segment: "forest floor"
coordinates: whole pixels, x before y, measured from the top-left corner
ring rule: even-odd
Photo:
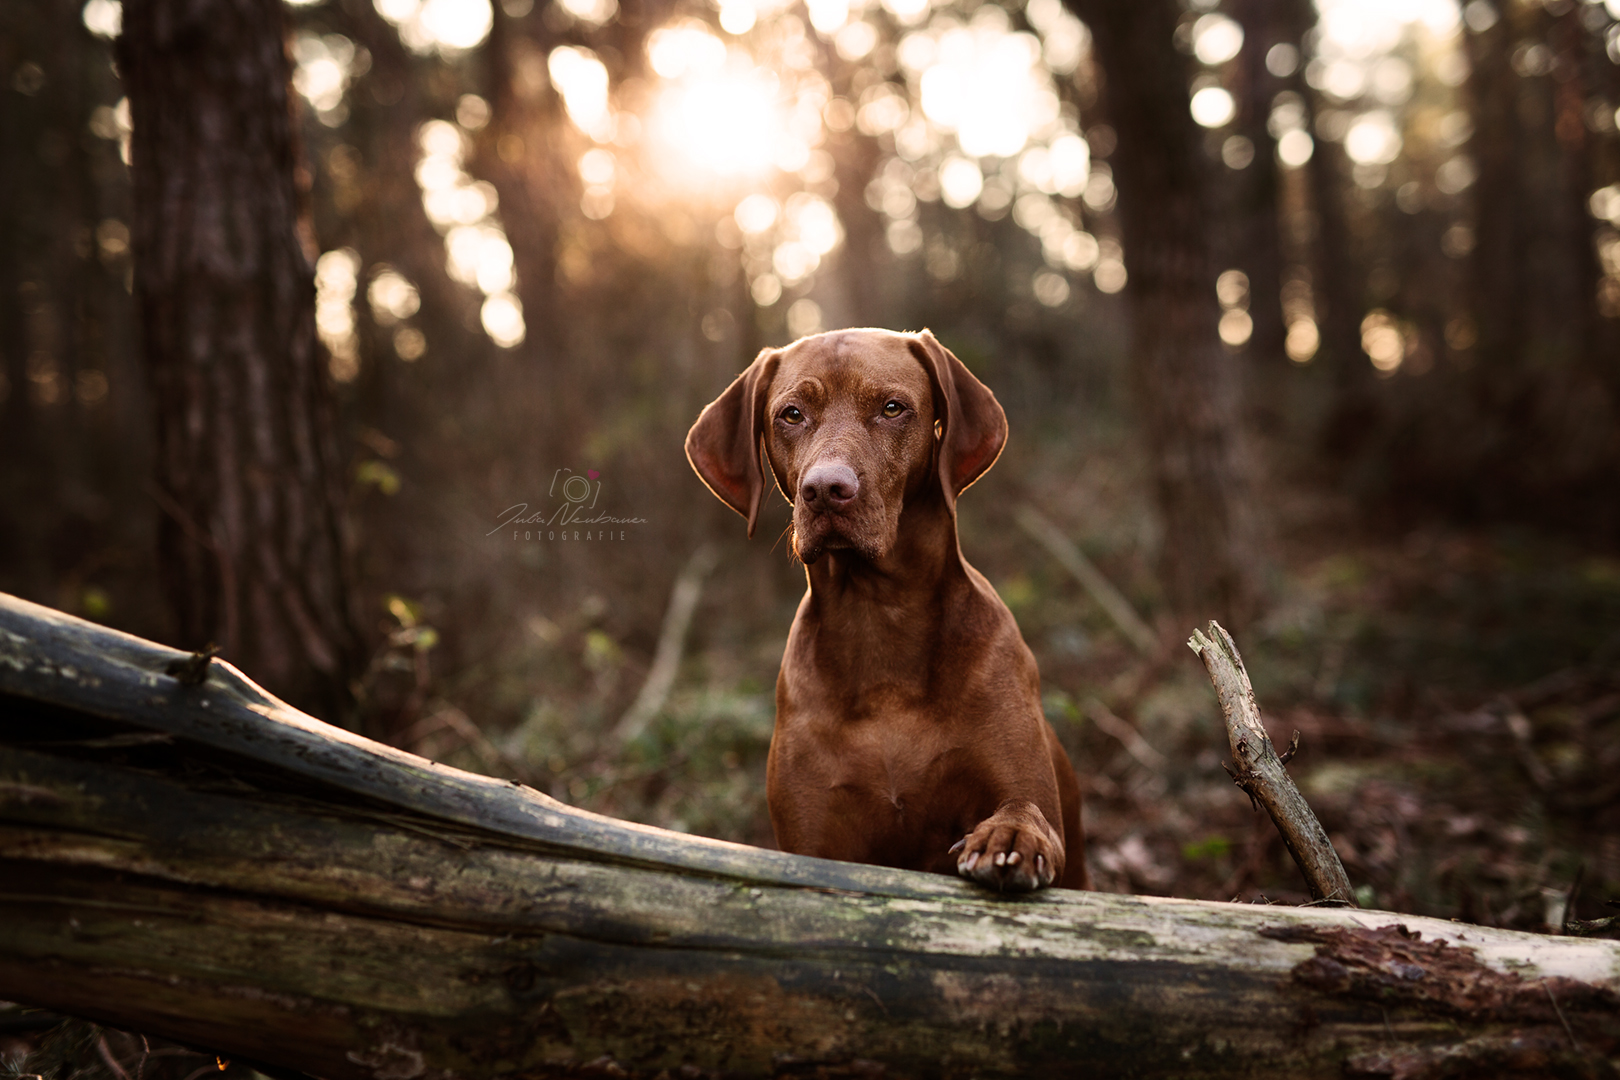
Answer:
[[[1526,532],[1417,528],[1394,538],[1327,504],[1301,504],[1280,524],[1264,615],[1235,631],[1274,742],[1282,747],[1297,729],[1303,745],[1290,770],[1328,830],[1364,906],[1535,931],[1559,930],[1572,894],[1580,919],[1615,914],[1604,902],[1620,899],[1620,559]],[[1309,897],[1275,830],[1222,771],[1230,752],[1206,673],[1184,641],[1192,628],[1159,624],[1160,646],[1148,656],[1135,650],[1074,581],[1016,529],[964,518],[964,546],[1010,604],[1041,665],[1047,715],[1066,744],[1086,790],[1085,821],[1094,882],[1099,890],[1263,903],[1301,903]],[[648,731],[621,747],[555,701],[476,748],[447,726],[415,748],[461,765],[499,772],[526,765],[528,780],[574,805],[663,827],[770,846],[763,773],[774,707],[771,690],[790,613],[778,611],[779,625],[744,635],[696,632],[675,690]],[[1062,523],[1145,613],[1157,608],[1151,576],[1123,511],[1114,534],[1086,535],[1079,522]],[[591,659],[610,647],[586,632],[563,652]],[[1107,492],[1059,493],[1047,505],[1087,505]]]
[[[1280,508],[1263,615],[1235,632],[1273,740],[1281,746],[1298,730],[1302,747],[1289,769],[1326,827],[1364,907],[1556,934],[1573,918],[1613,916],[1620,897],[1620,557],[1525,531],[1370,527],[1340,505],[1303,498]],[[416,603],[390,602],[396,633],[379,663],[414,686],[416,720],[398,740],[411,749],[461,767],[521,779],[586,809],[689,832],[770,847],[764,769],[774,711],[772,686],[797,586],[779,543],[768,554],[787,591],[738,603],[750,585],[744,567],[724,566],[710,578],[673,691],[646,731],[622,744],[609,735],[649,668],[592,597],[574,611],[510,616],[522,626],[491,632],[523,644],[463,667],[429,663],[434,638],[471,633],[446,602],[428,628]],[[1221,769],[1230,752],[1204,668],[1184,642],[1191,629],[1158,618],[1159,646],[1145,654],[1134,648],[1083,589],[1000,513],[964,511],[964,547],[1009,603],[1041,665],[1047,715],[1068,748],[1084,786],[1088,856],[1096,889],[1197,899],[1297,905],[1309,897],[1274,828]],[[74,1080],[264,1080],[250,1068],[178,1046],[0,1004],[0,1070]],[[1149,514],[1129,477],[1081,469],[1063,482],[1002,485],[979,501],[1005,510],[1021,499],[1040,503],[1145,616],[1162,609],[1146,559]],[[1086,520],[1060,509],[1110,507]]]
[[[1399,543],[1370,543],[1302,562],[1288,575],[1286,600],[1239,638],[1268,727],[1278,747],[1299,731],[1303,745],[1290,770],[1327,829],[1364,906],[1537,931],[1558,930],[1578,881],[1575,916],[1589,919],[1612,913],[1603,904],[1620,893],[1620,563],[1520,537],[1420,532]],[[1298,903],[1308,898],[1273,826],[1229,783],[1218,762],[1229,754],[1205,689],[1185,663],[1155,659],[1116,675],[1119,723],[1085,728],[1086,703],[1076,717],[1092,795],[1087,816],[1099,888],[1208,899]],[[1118,738],[1133,728],[1153,750],[1133,752]],[[1106,698],[1088,703],[1095,715],[1107,708]]]

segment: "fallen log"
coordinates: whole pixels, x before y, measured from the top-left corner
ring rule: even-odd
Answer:
[[[958,880],[792,856],[642,827],[578,811],[514,783],[462,773],[324,725],[269,697],[233,669],[0,596],[0,996],[335,1080],[598,1075],[1249,1076],[1615,1075],[1620,1043],[1620,943],[1506,932],[1372,911],[1277,908],[1058,891],[1004,898]]]

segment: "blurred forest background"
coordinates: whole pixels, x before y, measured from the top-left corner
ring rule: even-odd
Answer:
[[[251,677],[323,717],[453,765],[519,779],[574,805],[693,833],[769,845],[763,781],[778,661],[803,584],[774,495],[756,540],[695,478],[680,451],[687,426],[761,347],[846,324],[932,330],[999,395],[1013,433],[1001,463],[961,501],[962,547],[1012,607],[1041,666],[1047,708],[1085,783],[1092,869],[1101,889],[1298,903],[1305,894],[1272,828],[1222,773],[1226,742],[1201,664],[1180,642],[1209,616],[1231,621],[1277,741],[1304,733],[1294,768],[1368,905],[1536,930],[1561,927],[1576,879],[1578,915],[1595,918],[1620,885],[1620,0],[1074,0],[236,0],[29,0],[0,5],[0,589],[188,649],[214,642]],[[1115,620],[1028,526],[1032,507],[1112,583],[1152,632]],[[258,79],[269,113],[209,112],[211,98]],[[260,261],[241,253],[255,229],[291,238]],[[185,37],[187,7],[211,27]],[[208,148],[252,145],[235,163]]]

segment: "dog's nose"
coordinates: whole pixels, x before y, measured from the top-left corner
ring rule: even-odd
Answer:
[[[844,506],[854,499],[859,490],[859,481],[853,469],[844,464],[821,464],[812,467],[805,475],[801,484],[801,498],[810,506],[817,509],[836,509]]]

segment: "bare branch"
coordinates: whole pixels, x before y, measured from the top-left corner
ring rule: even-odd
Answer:
[[[1322,826],[1284,768],[1285,758],[1278,755],[1261,720],[1250,681],[1234,642],[1225,629],[1212,619],[1206,633],[1195,630],[1188,644],[1205,664],[1217,694],[1225,720],[1236,767],[1234,782],[1267,810],[1306,881],[1313,899],[1356,906],[1348,877]],[[1291,758],[1298,745],[1298,732],[1286,756]]]
[[[1043,546],[1063,567],[1069,571],[1137,649],[1145,655],[1151,655],[1157,642],[1156,636],[1123,595],[1060,529],[1031,505],[1023,504],[1015,512],[1015,518],[1020,526]]]

